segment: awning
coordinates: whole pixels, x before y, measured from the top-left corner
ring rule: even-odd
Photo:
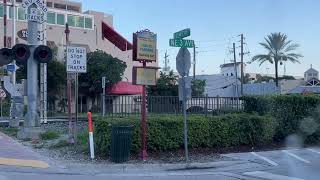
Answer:
[[[142,86],[138,85],[134,85],[128,82],[121,81],[116,84],[115,84],[111,87],[106,89],[106,93],[110,95],[135,95],[142,94]]]
[[[105,23],[103,21],[102,24],[102,38],[106,38],[107,39],[117,47],[121,50],[124,51],[133,49],[132,48],[132,44],[129,42],[117,32],[111,27]]]

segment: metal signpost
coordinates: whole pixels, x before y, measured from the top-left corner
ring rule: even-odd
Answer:
[[[75,120],[73,124],[73,138],[75,141],[77,131],[76,131],[78,119],[78,74],[81,73],[86,73],[87,71],[87,57],[86,48],[83,47],[67,46],[66,51],[67,49],[67,56],[66,69],[67,73],[75,73],[75,101],[74,99],[75,105]],[[71,104],[68,105],[71,106]]]
[[[157,35],[153,33],[148,30],[144,30],[133,34],[133,59],[134,61],[138,61],[143,64],[143,68],[144,68],[148,67],[146,66],[147,62],[155,62],[157,58]],[[147,98],[146,91],[146,85],[148,84],[143,84],[142,94],[141,113],[141,148],[141,156],[143,161],[147,161],[147,117],[146,96]]]
[[[27,63],[28,70],[27,71],[27,81],[28,87],[27,85],[28,108],[27,119],[25,122],[25,127],[35,127],[39,126],[38,102],[38,94],[39,90],[38,85],[38,62],[31,55]],[[31,17],[28,21],[28,35],[27,39],[30,46],[30,52],[34,52],[35,48],[43,43],[38,38],[39,34],[44,33],[41,30],[41,24],[45,21],[38,21],[38,19],[31,19]],[[22,2],[22,7],[27,9],[27,13],[26,17],[30,17],[35,14],[43,17],[39,19],[45,19],[45,14],[47,13],[46,4],[44,1],[36,0],[26,0]]]
[[[191,67],[191,57],[190,53],[187,48],[191,48],[195,46],[193,40],[187,40],[181,39],[190,36],[190,28],[174,33],[174,39],[170,39],[169,42],[170,46],[177,47],[181,47],[176,58],[176,67],[178,72],[181,77],[179,81],[179,100],[182,101],[183,105],[184,128],[184,137],[185,159],[187,164],[189,162],[188,143],[188,131],[187,116],[186,109],[187,109],[186,105],[187,99],[191,99],[191,83],[190,79],[188,79],[190,67]]]
[[[2,89],[0,89],[0,98],[1,104],[0,105],[1,105],[0,109],[1,107],[1,111],[0,114],[2,118],[3,115],[3,99],[6,98],[6,94],[4,90]]]
[[[105,116],[105,103],[106,91],[105,87],[106,89],[106,77],[104,77],[106,76],[102,77],[102,87],[103,91],[102,96],[103,94],[102,104],[103,106],[102,109],[103,107],[102,111],[102,115]]]

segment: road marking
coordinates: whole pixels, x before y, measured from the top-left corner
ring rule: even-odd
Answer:
[[[320,154],[320,152],[316,150],[309,148],[306,149],[308,150],[315,153]]]
[[[251,154],[265,161],[274,166],[277,166],[280,165],[275,162],[269,159],[254,152],[251,152]]]
[[[286,150],[283,150],[283,152],[294,158],[296,158],[296,159],[301,161],[305,163],[309,163],[311,162],[298,156]]]
[[[292,177],[286,176],[274,174],[266,172],[259,171],[255,171],[253,172],[246,172],[242,174],[244,175],[254,177],[256,177],[269,180],[305,180],[303,179]]]
[[[48,168],[49,166],[48,164],[42,161],[36,160],[30,160],[16,159],[4,158],[0,158],[0,165],[18,166],[28,167],[43,168]]]

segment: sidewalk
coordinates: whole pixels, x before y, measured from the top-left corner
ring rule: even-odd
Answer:
[[[47,168],[49,167],[48,163],[43,161],[40,155],[36,153],[27,147],[24,146],[14,140],[1,132],[0,133],[0,165],[11,166],[41,168]]]

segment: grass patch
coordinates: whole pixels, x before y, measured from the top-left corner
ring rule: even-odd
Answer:
[[[0,131],[7,135],[12,137],[16,137],[18,132],[18,128],[3,127],[0,127]]]
[[[43,140],[51,140],[56,139],[60,136],[58,132],[54,131],[48,131],[44,133],[41,133],[40,135],[40,139]]]

